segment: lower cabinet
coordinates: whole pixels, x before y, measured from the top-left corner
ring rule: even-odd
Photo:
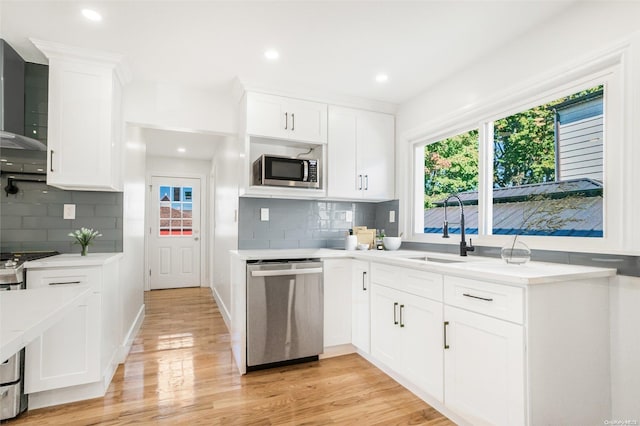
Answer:
[[[324,348],[352,343],[351,342],[351,320],[352,316],[351,297],[351,282],[352,272],[350,259],[326,259],[323,261],[324,277]]]
[[[70,286],[87,285],[92,288],[92,292],[88,297],[85,304],[79,306],[33,341],[26,347],[25,370],[25,393],[30,394],[74,386],[101,382],[108,369],[117,364],[118,332],[121,325],[118,320],[117,261],[100,266],[27,269],[27,287],[31,289]]]
[[[371,291],[369,278],[370,274],[369,269],[369,262],[358,260],[352,260],[352,282],[351,286],[352,308],[352,327],[351,332],[352,344],[360,350],[366,353],[370,353],[370,295]]]
[[[523,326],[449,306],[444,306],[445,339],[444,346],[444,399],[446,406],[478,424],[485,423],[500,425],[525,425],[524,338]]]
[[[440,401],[443,400],[442,303],[387,287],[374,283],[371,287],[371,355]]]

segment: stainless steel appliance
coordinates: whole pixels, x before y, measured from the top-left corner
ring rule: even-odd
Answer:
[[[16,417],[27,409],[28,402],[27,397],[24,393],[24,368],[25,350],[23,349],[7,360],[0,360],[0,421]],[[26,281],[23,263],[28,260],[34,260],[59,254],[55,251],[45,251],[43,252],[24,252],[0,253],[0,291],[13,291],[26,289]]]
[[[307,260],[286,260],[262,261],[247,264],[247,370],[268,367],[290,362],[299,362],[318,359],[318,355],[323,352],[323,324],[324,320],[323,299],[323,269],[321,261],[317,259]]]
[[[306,159],[269,155],[263,155],[253,162],[253,185],[280,186],[320,189],[319,159]]]

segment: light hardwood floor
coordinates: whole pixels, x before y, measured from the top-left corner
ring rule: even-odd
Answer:
[[[145,295],[146,318],[125,364],[119,367],[105,397],[49,408],[29,411],[16,420],[7,422],[6,426],[23,425],[99,425],[149,424],[242,425],[309,425],[342,424],[367,425],[454,425],[447,418],[406,390],[358,355],[353,354],[299,365],[253,372],[245,376],[239,375],[232,359],[227,330],[209,289],[204,288],[150,291]]]

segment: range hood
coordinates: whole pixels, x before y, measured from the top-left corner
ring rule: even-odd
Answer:
[[[0,148],[20,149],[42,151],[46,151],[47,147],[43,142],[29,137],[24,136],[25,88],[25,62],[11,46],[2,39],[0,41]]]

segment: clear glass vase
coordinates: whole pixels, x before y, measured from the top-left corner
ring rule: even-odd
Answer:
[[[87,256],[88,252],[88,245],[82,245],[81,248],[81,256]]]
[[[501,256],[504,261],[509,264],[522,264],[526,263],[530,260],[531,256],[531,251],[527,245],[516,237],[513,242],[506,246],[501,249]]]

